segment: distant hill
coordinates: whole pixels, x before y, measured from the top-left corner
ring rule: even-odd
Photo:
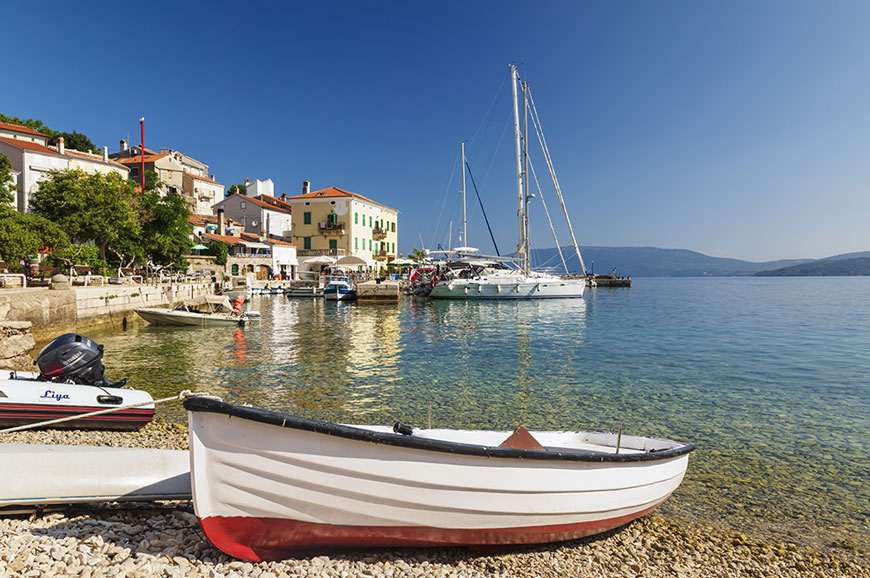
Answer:
[[[693,251],[682,249],[664,249],[652,247],[610,247],[582,246],[580,250],[588,270],[594,269],[595,274],[608,274],[615,268],[618,276],[647,277],[737,276],[753,275],[762,271],[778,269],[810,262],[810,259],[798,260],[782,260],[766,262],[753,262],[736,259],[712,257]],[[536,267],[562,267],[556,248],[532,249],[532,260]],[[580,272],[580,265],[572,247],[563,247],[562,250],[569,268],[573,272]]]
[[[772,270],[766,270],[754,274],[757,276],[870,276],[870,256],[847,258],[837,256],[821,260]]]

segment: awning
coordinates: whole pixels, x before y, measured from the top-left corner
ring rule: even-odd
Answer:
[[[264,243],[248,241],[241,241],[241,244],[249,248],[262,249],[271,249],[271,245],[266,244]]]

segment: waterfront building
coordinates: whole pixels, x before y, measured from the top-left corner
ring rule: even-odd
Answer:
[[[241,223],[246,232],[258,234],[266,238],[283,240],[290,242],[292,222],[291,217],[291,205],[268,194],[261,194],[255,197],[242,194],[235,194],[227,197],[212,206],[212,211],[216,213],[222,209],[227,217]]]
[[[145,147],[144,158],[145,171],[155,171],[163,185],[162,194],[171,193],[181,195],[185,198],[192,213],[197,214],[209,212],[212,205],[224,196],[224,185],[216,181],[213,174],[208,174],[208,165],[179,151],[161,147],[159,153]],[[127,141],[122,139],[120,143],[120,151],[109,156],[130,169],[129,179],[141,182],[142,146],[128,146]]]
[[[307,258],[324,255],[337,258],[353,254],[365,261],[367,265],[358,268],[376,272],[397,255],[398,217],[399,211],[381,204],[362,195],[333,187],[311,192],[309,182],[304,181],[302,195],[286,198],[292,207],[292,238],[298,248],[297,253],[302,264]]]
[[[66,148],[63,138],[59,139],[57,145],[48,145],[49,136],[20,125],[0,123],[0,152],[9,158],[16,176],[16,208],[21,212],[29,212],[29,200],[39,188],[39,182],[45,179],[51,170],[79,169],[91,174],[99,172],[115,172],[127,178],[129,171],[127,167],[111,159],[108,154],[108,150],[105,146],[101,155]]]

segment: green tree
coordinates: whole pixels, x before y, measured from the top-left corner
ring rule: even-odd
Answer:
[[[0,122],[21,125],[46,135],[49,136],[53,136],[56,132],[45,126],[41,121],[34,119],[22,119],[15,117],[5,115],[0,112]]]
[[[239,194],[246,195],[246,185],[242,184],[232,184],[228,189],[225,196],[227,197],[235,194]]]
[[[184,256],[189,253],[191,245],[189,234],[193,231],[189,221],[190,212],[186,200],[179,195],[169,194],[161,197],[157,191],[148,191],[143,196],[143,203],[146,215],[142,230],[142,241],[146,255],[155,263],[162,265],[174,264],[178,269],[187,269],[188,263]]]
[[[425,260],[426,256],[425,252],[421,250],[413,247],[409,255],[409,258],[417,262],[417,263],[421,263]]]
[[[97,152],[97,148],[89,138],[84,134],[73,131],[72,133],[64,132],[55,133],[47,142],[51,145],[56,145],[60,137],[64,137],[64,143],[66,148],[87,152]]]
[[[12,181],[12,164],[8,157],[4,154],[0,153],[0,207],[8,205],[14,204],[15,200],[14,192],[18,187]]]
[[[39,190],[31,197],[30,206],[33,212],[54,222],[72,239],[81,242],[93,241],[99,249],[99,258],[105,260],[107,249],[115,243],[122,245],[126,240],[134,239],[141,234],[141,216],[138,210],[140,203],[132,182],[115,173],[89,175],[80,169],[51,171],[47,179],[41,182]]]
[[[64,248],[69,246],[69,238],[58,225],[38,215],[21,213],[7,206],[0,206],[0,260],[6,261],[11,270],[20,271],[20,262],[36,255],[38,251],[50,248]]]
[[[225,266],[228,259],[228,246],[224,243],[220,241],[212,241],[208,243],[206,254],[215,257],[215,263],[221,266]]]

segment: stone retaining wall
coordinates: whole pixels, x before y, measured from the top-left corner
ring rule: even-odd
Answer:
[[[7,370],[33,371],[33,359],[29,356],[35,345],[34,336],[30,333],[31,321],[1,321],[0,326],[0,369]]]
[[[32,324],[31,332],[36,341],[46,341],[64,333],[79,332],[88,327],[111,325],[119,328],[129,323],[141,321],[134,309],[145,306],[156,307],[173,305],[190,298],[215,293],[216,285],[211,283],[160,284],[87,286],[70,288],[68,283],[54,284],[54,288],[0,289],[0,321],[26,321]]]

